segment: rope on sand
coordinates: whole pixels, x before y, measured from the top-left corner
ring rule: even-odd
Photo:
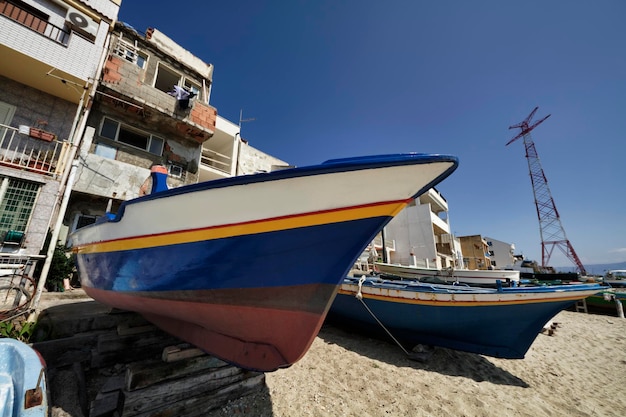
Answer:
[[[370,314],[385,331],[393,340],[404,352],[410,359],[420,360],[422,358],[407,351],[402,345],[391,333],[375,315],[367,305],[363,299],[362,291],[362,285],[366,278],[364,274],[359,280],[358,287],[358,291],[355,297],[360,300],[363,305]]]

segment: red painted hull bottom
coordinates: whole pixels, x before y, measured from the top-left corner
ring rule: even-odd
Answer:
[[[83,287],[87,294],[101,303],[125,310],[136,311],[163,330],[221,359],[243,368],[266,372],[288,367],[303,357],[317,335],[339,287],[330,285],[307,285],[295,287],[266,288],[159,293],[155,292],[127,293]]]

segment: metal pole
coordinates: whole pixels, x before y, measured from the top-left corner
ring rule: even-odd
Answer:
[[[75,178],[78,162],[73,160],[70,173],[68,179],[68,186],[66,187],[56,224],[53,231],[46,257],[39,281],[36,290],[35,294],[31,303],[31,310],[36,313],[31,315],[27,321],[35,321],[37,313],[36,312],[43,289],[51,264],[57,241],[60,231],[65,211],[67,207],[69,200],[73,183]]]
[[[87,119],[90,113],[91,106],[86,106],[81,118],[75,120],[72,127],[72,135],[70,138],[71,147],[69,152],[67,162],[72,163],[69,175],[66,179],[67,167],[63,174],[61,182],[61,187],[65,186],[63,197],[57,216],[57,220],[53,229],[46,258],[39,280],[34,297],[31,301],[30,308],[33,313],[29,316],[28,321],[35,322],[37,315],[37,310],[50,267],[65,213],[68,204],[74,181],[78,164],[74,159],[81,139],[84,132]],[[103,46],[103,52],[95,76],[99,77],[101,73],[108,55],[108,49],[110,41],[110,35],[109,33]],[[99,79],[95,78],[90,90],[87,101],[93,100],[99,83]],[[84,94],[83,93],[77,116],[82,111]],[[80,126],[78,127],[78,122],[80,122]]]

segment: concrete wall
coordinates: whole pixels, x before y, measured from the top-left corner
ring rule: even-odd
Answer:
[[[45,130],[56,134],[59,139],[67,139],[71,129],[75,113],[77,109],[76,105],[38,90],[16,82],[4,77],[0,76],[0,93],[1,91],[0,101],[16,106],[15,114],[10,125],[14,127],[19,127],[19,125],[25,125],[33,127],[39,127]],[[40,121],[46,122],[45,125],[37,126]]]
[[[437,254],[432,224],[430,220],[430,205],[426,204],[418,205],[413,204],[408,206],[392,219],[385,229],[386,241],[394,240],[396,250],[390,254],[390,263],[398,263],[404,265],[413,265],[417,262],[417,266],[425,267],[427,264],[432,267],[437,266]]]
[[[503,269],[506,267],[511,267],[514,263],[514,251],[515,247],[513,244],[504,242],[490,237],[483,238],[486,240],[489,247],[489,251],[494,253],[490,256],[492,265],[496,269]]]
[[[251,146],[247,143],[242,141],[240,144],[239,157],[236,175],[246,175],[261,172],[269,172],[279,167],[286,167],[290,165],[288,163],[265,153]]]

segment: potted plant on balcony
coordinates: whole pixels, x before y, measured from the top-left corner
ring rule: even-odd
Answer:
[[[29,132],[29,136],[50,142],[56,139],[56,135],[50,132],[45,131],[42,129],[31,127]]]

